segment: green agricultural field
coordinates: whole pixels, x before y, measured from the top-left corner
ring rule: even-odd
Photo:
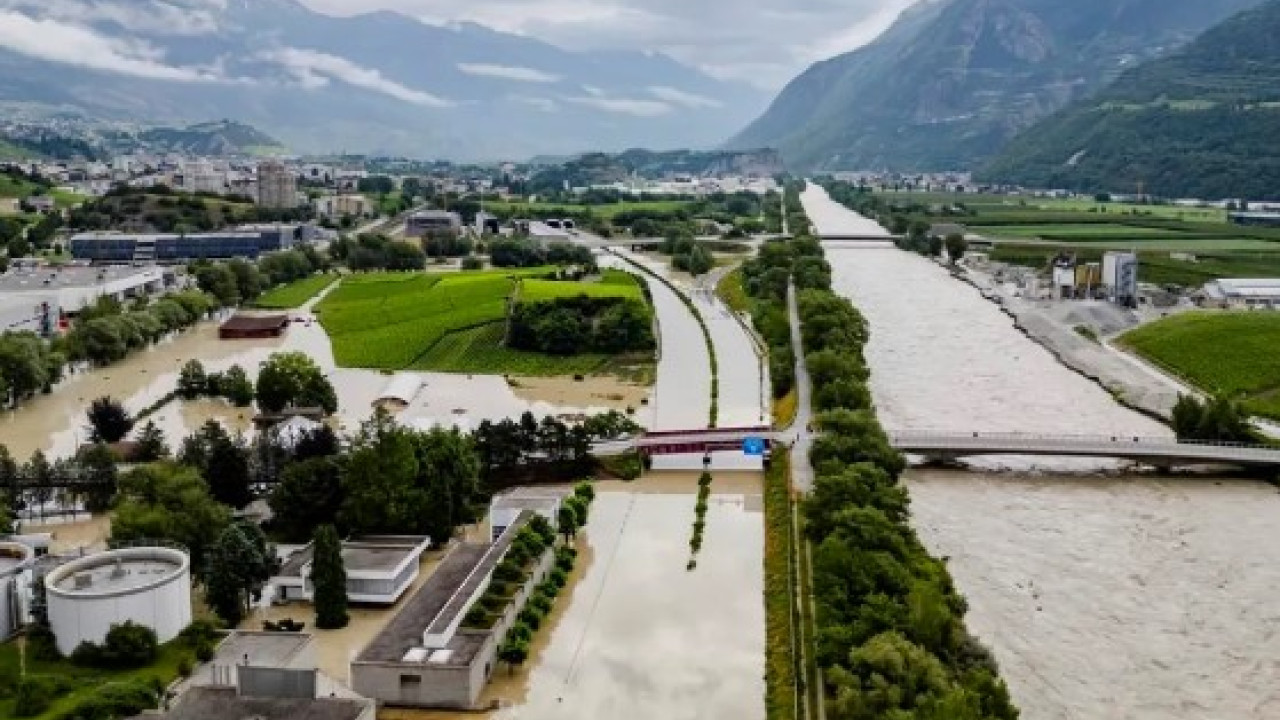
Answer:
[[[251,304],[255,307],[266,309],[294,309],[300,307],[327,287],[337,279],[332,275],[324,274],[301,279],[275,288],[262,295]]]
[[[1078,239],[1082,241],[1114,239],[1147,238],[1173,239],[1181,237],[1185,234],[1178,231],[1156,228],[1132,226],[1115,223],[1103,224],[1042,224],[985,226],[979,225],[970,225],[969,229],[975,233],[1000,237],[1028,238],[1043,237]]]
[[[511,374],[533,376],[589,375],[602,373],[612,364],[611,358],[605,355],[587,354],[563,357],[520,351],[504,347],[505,322],[499,322],[448,334],[411,366],[417,370],[465,374]]]
[[[522,281],[519,298],[522,303],[542,302],[585,295],[592,298],[615,298],[632,299],[643,303],[643,295],[638,285],[628,277],[628,282],[624,284],[613,282],[570,282],[530,279]]]
[[[511,277],[485,273],[447,276],[433,282],[387,283],[387,289],[393,292],[384,296],[344,303],[341,298],[327,297],[317,308],[321,324],[332,338],[336,361],[343,366],[394,370],[408,367],[447,334],[503,320],[506,315],[507,301],[516,284]]]
[[[1145,237],[1102,239],[1081,238],[1068,241],[1047,240],[1032,240],[1022,241],[1011,239],[995,240],[998,246],[1004,248],[1067,248],[1081,250],[1137,250],[1156,253],[1202,253],[1235,252],[1280,253],[1280,243],[1250,238],[1195,239],[1189,235],[1186,239],[1169,239]]]
[[[617,360],[601,355],[583,355],[561,358],[512,350],[503,346],[509,300],[520,283],[524,302],[578,296],[635,298],[643,303],[643,296],[635,280],[625,273],[607,273],[600,281],[571,282],[540,279],[555,269],[543,268],[456,273],[377,273],[348,277],[315,308],[322,325],[331,338],[337,363],[341,366],[394,370],[409,368],[454,373],[551,375],[616,373],[621,366]]]
[[[1280,420],[1280,364],[1277,360],[1277,350],[1280,346],[1280,312],[1197,312],[1174,316],[1129,332],[1120,339],[1121,344],[1207,392],[1241,397],[1250,412]]]

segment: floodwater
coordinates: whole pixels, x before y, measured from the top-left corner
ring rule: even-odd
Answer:
[[[674,271],[666,257],[631,253],[619,250],[621,254],[671,281],[692,299],[707,325],[717,356],[718,384],[717,428],[753,427],[769,425],[767,368],[746,329],[714,294],[714,275],[695,280],[686,274]],[[651,290],[659,320],[662,349],[652,403],[652,428],[662,430],[702,429],[708,426],[711,387],[710,362],[705,337],[696,319],[681,299],[664,284],[644,276]],[[741,452],[713,452],[713,465],[718,468],[761,471],[761,458],[744,456]],[[661,470],[681,470],[701,467],[702,458],[695,456],[655,457],[654,467]]]
[[[763,719],[764,615],[761,595],[763,534],[760,474],[727,473],[715,476],[706,519],[704,542],[695,570],[686,570],[698,484],[694,473],[655,473],[633,483],[600,483],[585,537],[580,537],[580,565],[586,562],[585,572],[557,602],[557,617],[537,634],[529,668],[510,677],[505,666],[497,669],[482,702],[497,702],[503,709],[490,714],[496,720],[628,720],[716,718]],[[477,715],[391,710],[385,717],[409,720],[454,720]]]
[[[1280,584],[1280,551],[1274,519],[1280,514],[1280,496],[1270,485],[1242,480],[1001,476],[917,470],[907,474],[917,528],[924,542],[938,555],[950,557],[950,569],[970,602],[968,628],[995,650],[1003,674],[1026,718],[1040,720],[1111,718],[1150,720],[1218,718],[1238,720],[1280,718],[1280,607],[1273,601]]]
[[[643,276],[649,287],[658,319],[661,347],[654,395],[651,401],[649,427],[656,430],[681,430],[707,427],[710,410],[710,360],[700,327],[679,296],[664,284]],[[632,253],[617,251],[622,255],[659,273],[663,272],[663,267]],[[606,256],[600,261],[603,265],[635,270],[624,263]]]
[[[1280,612],[1272,601],[1280,581],[1280,551],[1274,518],[1280,515],[1280,494],[1268,486],[1244,480],[1126,476],[1042,475],[1040,471],[1115,469],[1117,463],[1009,457],[984,459],[970,472],[914,470],[907,474],[918,532],[934,554],[948,558],[958,587],[970,600],[969,628],[993,649],[1016,702],[1035,720],[1122,718],[1138,720],[1280,717],[1280,694],[1273,688],[1280,669]],[[872,392],[889,433],[932,431],[1170,436],[1168,429],[1115,403],[1102,388],[1061,366],[1049,353],[1017,331],[1009,317],[933,262],[895,249],[829,251],[837,291],[851,299],[868,318],[873,336],[866,353],[873,372]]]
[[[372,414],[372,404],[392,378],[377,371],[337,368],[327,334],[306,308],[290,314],[301,321],[292,323],[284,339],[221,341],[217,335],[217,320],[203,323],[111,366],[73,374],[49,395],[38,396],[18,409],[0,414],[0,440],[17,458],[25,458],[38,449],[59,457],[73,454],[76,447],[87,440],[85,413],[92,400],[107,395],[121,400],[134,414],[175,389],[180,367],[193,358],[201,361],[208,372],[222,371],[238,363],[255,379],[260,365],[277,351],[302,351],[314,359],[334,384],[339,400],[338,422],[344,430],[353,431]],[[417,373],[426,382],[422,392],[399,416],[404,419],[472,429],[482,421],[516,417],[528,410],[539,416],[598,412],[636,408],[638,420],[643,420],[640,406],[648,390],[615,378],[592,378],[580,383],[552,383],[544,379],[512,378],[515,388],[504,377]],[[250,431],[252,412],[215,399],[191,402],[173,401],[151,417],[173,444],[211,418],[218,420],[233,430]]]

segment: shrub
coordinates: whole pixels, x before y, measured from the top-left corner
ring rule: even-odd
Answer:
[[[26,632],[27,644],[27,651],[31,658],[38,661],[50,662],[60,660],[61,656],[56,643],[56,637],[49,626],[41,623],[35,623]]]
[[[549,574],[548,579],[557,589],[562,588],[567,582],[568,574],[559,568],[555,568]]]
[[[179,661],[177,668],[179,675],[184,678],[189,677],[193,671],[193,659],[189,656],[183,656]]]
[[[534,631],[538,630],[541,626],[543,615],[535,611],[531,608],[526,607],[518,616],[519,621],[527,626]]]
[[[54,679],[46,676],[26,676],[18,682],[14,698],[14,712],[17,717],[32,717],[43,713],[51,704],[58,690],[57,684]]]
[[[195,657],[201,662],[207,662],[212,660],[216,654],[216,649],[214,643],[209,640],[201,640],[195,647]]]
[[[158,699],[158,693],[154,688],[143,682],[130,681],[110,683],[101,686],[96,693],[85,699],[63,716],[60,720],[107,720],[112,718],[129,717],[155,707]]]
[[[104,643],[102,660],[114,667],[143,667],[153,662],[158,655],[158,644],[156,633],[150,628],[127,621],[125,623],[111,626]]]

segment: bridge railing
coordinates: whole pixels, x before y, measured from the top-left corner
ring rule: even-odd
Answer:
[[[1280,452],[1280,447],[1239,442],[1223,441],[1182,440],[1144,436],[1108,435],[1056,435],[1048,434],[975,432],[971,433],[903,433],[890,436],[890,442],[894,445],[908,445],[916,443],[935,443],[983,441],[1021,443],[1025,444],[1038,443],[1085,444],[1146,445],[1168,447],[1175,446],[1232,448]]]

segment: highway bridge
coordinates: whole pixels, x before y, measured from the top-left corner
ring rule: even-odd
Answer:
[[[989,455],[1111,458],[1128,460],[1160,468],[1168,468],[1207,464],[1280,469],[1280,448],[1232,443],[1180,442],[1165,438],[1149,438],[1130,436],[1087,436],[974,433],[913,433],[890,436],[890,443],[899,451],[937,461],[948,461]],[[768,450],[782,438],[768,426],[652,432],[633,438],[598,444],[594,449],[599,456],[635,451],[651,456],[701,454],[719,451],[740,451],[748,439],[760,439]]]

